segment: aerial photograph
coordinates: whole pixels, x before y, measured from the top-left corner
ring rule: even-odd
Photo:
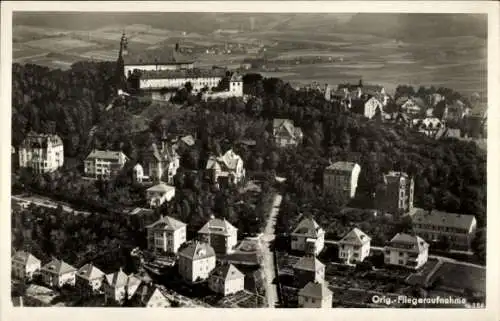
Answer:
[[[454,13],[356,13],[350,13],[106,12],[14,11],[12,18],[11,190],[10,294],[13,307],[254,308],[452,308],[486,309],[487,125],[488,14]]]

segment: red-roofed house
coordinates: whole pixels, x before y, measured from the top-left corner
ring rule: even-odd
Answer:
[[[178,249],[186,242],[186,224],[173,218],[168,216],[164,216],[152,224],[146,227],[147,231],[147,235],[148,249],[155,253],[163,254],[172,253],[177,253]]]
[[[333,292],[329,289],[326,283],[310,282],[298,292],[298,306],[301,308],[332,308]]]
[[[339,248],[339,258],[343,260],[348,263],[356,263],[361,262],[369,255],[370,251],[370,244],[371,238],[367,236],[364,232],[357,228],[354,228],[347,234],[338,242]]]
[[[216,257],[214,249],[208,244],[195,241],[189,244],[179,251],[178,268],[179,274],[187,281],[193,283],[202,281],[208,279],[212,271],[216,266]]]
[[[77,269],[61,260],[55,259],[46,264],[40,269],[41,273],[42,279],[44,283],[51,287],[59,288],[66,284],[74,286],[75,285]]]
[[[303,137],[303,133],[300,127],[295,127],[293,121],[288,119],[273,119],[273,135],[275,139],[276,144],[280,147],[295,146],[299,145],[302,141]]]
[[[212,246],[216,253],[227,254],[231,252],[237,243],[237,231],[239,230],[235,227],[225,219],[221,219],[213,217],[198,231],[198,234],[203,241],[210,244]]]
[[[428,258],[428,251],[429,245],[421,237],[402,233],[398,233],[390,240],[384,248],[384,261],[386,264],[402,266],[414,269],[418,269],[426,263]]]
[[[317,255],[323,250],[324,246],[325,231],[318,225],[314,219],[307,217],[302,220],[291,234],[291,250],[302,251],[306,253]]]
[[[103,277],[105,274],[91,263],[90,263],[81,267],[76,274],[76,280],[75,287],[80,290],[81,295],[90,295],[100,290],[102,285]]]
[[[14,278],[22,280],[26,280],[28,281],[32,279],[34,273],[41,269],[41,261],[30,253],[22,251],[17,251],[12,258],[12,273]]]
[[[239,292],[244,290],[244,274],[237,269],[233,264],[229,264],[225,263],[215,268],[210,276],[208,281],[209,287],[213,292],[219,293],[225,296],[228,295]]]

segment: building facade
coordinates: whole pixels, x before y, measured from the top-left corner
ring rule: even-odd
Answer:
[[[216,268],[216,257],[214,249],[208,243],[194,242],[179,251],[178,268],[179,274],[188,282],[194,283],[203,281],[208,279],[211,273]]]
[[[229,86],[229,91],[232,96],[237,97],[242,97],[244,93],[243,90],[243,78],[241,75],[237,74],[233,74],[230,79]]]
[[[175,187],[168,185],[161,181],[160,183],[147,189],[146,192],[146,196],[148,204],[151,208],[156,208],[161,206],[165,202],[169,202],[174,198],[175,194]]]
[[[35,173],[48,173],[56,170],[63,166],[64,162],[64,148],[62,140],[58,135],[38,134],[39,133],[29,132],[18,149],[19,161],[19,166],[22,168],[30,168]]]
[[[245,172],[244,163],[241,157],[235,153],[231,148],[224,155],[216,157],[217,156],[211,156],[207,162],[206,169],[210,177],[213,182],[218,184],[222,180],[232,184],[237,184],[243,181],[245,177]]]
[[[224,296],[236,293],[244,290],[244,274],[237,269],[234,265],[230,264],[222,264],[214,269],[208,280],[208,285],[211,290]]]
[[[33,277],[34,273],[40,270],[41,266],[41,261],[30,253],[22,251],[17,251],[12,258],[12,273],[13,277],[20,280],[31,281]]]
[[[134,177],[137,182],[149,181],[158,182],[162,180],[166,181],[169,184],[173,184],[173,179],[176,174],[178,169],[180,166],[180,157],[177,153],[173,145],[169,144],[163,139],[160,148],[154,143],[150,146],[149,150],[144,154],[140,163],[138,163],[134,169]]]
[[[177,253],[179,248],[186,242],[186,224],[168,216],[164,216],[152,224],[146,227],[147,231],[147,241],[149,250],[156,254],[160,254]]]
[[[300,258],[298,262],[293,266],[294,276],[294,281],[297,287],[301,288],[309,282],[323,283],[325,278],[325,265],[321,262],[314,256],[306,256]]]
[[[184,88],[187,83],[191,84],[193,93],[198,93],[204,89],[210,90],[213,88],[218,86],[225,76],[225,70],[217,69],[185,69],[181,70],[174,70],[142,71],[140,77],[139,83],[140,89],[147,90],[160,90],[165,88],[178,89]]]
[[[361,169],[358,164],[350,162],[336,162],[327,167],[324,172],[323,181],[324,190],[325,194],[344,199],[350,199],[355,197],[358,181],[358,179]]]
[[[43,282],[50,287],[55,288],[60,288],[66,285],[74,286],[75,285],[77,269],[63,261],[58,259],[54,259],[43,266],[40,270]]]
[[[413,210],[414,188],[414,179],[403,172],[390,171],[390,172],[384,175],[384,180],[383,189],[378,192],[377,199],[378,207],[388,213],[398,215],[402,215],[410,212]]]
[[[83,265],[77,272],[76,275],[75,287],[80,291],[81,295],[86,296],[91,295],[100,291],[102,286],[103,279],[105,274],[91,263]]]
[[[304,252],[308,254],[318,255],[322,251],[324,247],[325,231],[318,225],[314,219],[307,217],[302,220],[297,226],[291,234],[291,249],[295,251],[299,251]]]
[[[129,159],[123,152],[119,151],[114,151],[94,150],[86,157],[84,164],[84,171],[85,175],[94,178],[109,179],[113,176],[117,175],[124,166]]]
[[[403,233],[399,233],[393,237],[384,248],[384,260],[385,264],[406,267],[410,269],[417,269],[423,266],[427,262],[429,245],[421,237]]]
[[[364,232],[357,228],[355,228],[347,234],[338,242],[339,248],[339,258],[345,262],[349,264],[358,263],[363,261],[370,253],[370,248],[371,238],[367,236]]]
[[[477,222],[475,216],[471,215],[441,212],[436,210],[428,211],[419,208],[412,217],[413,229],[415,233],[431,244],[440,242],[444,237],[453,249],[469,250],[477,229]]]
[[[126,297],[130,300],[134,295],[141,284],[141,280],[137,277],[133,275],[127,275],[120,267],[120,270],[116,272],[105,275],[103,283],[103,290],[105,297],[105,303],[113,303],[122,304]]]
[[[309,282],[299,291],[298,296],[298,308],[332,308],[333,293],[328,287],[326,283]]]
[[[276,144],[280,147],[297,146],[302,143],[303,137],[303,133],[300,127],[295,127],[293,121],[288,119],[273,119],[273,134]]]
[[[198,231],[199,238],[203,241],[211,245],[215,252],[221,254],[228,254],[232,252],[237,243],[238,229],[225,219],[221,219],[213,217]]]

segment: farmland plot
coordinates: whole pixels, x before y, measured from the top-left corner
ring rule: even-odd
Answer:
[[[67,37],[59,37],[57,38],[49,38],[32,41],[25,43],[26,46],[38,48],[53,51],[64,51],[76,48],[91,47],[98,46],[98,44],[91,42],[75,39]]]

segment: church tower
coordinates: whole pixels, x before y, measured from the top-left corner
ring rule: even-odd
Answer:
[[[128,41],[126,37],[125,32],[123,32],[120,42],[120,46],[118,58],[116,63],[115,78],[115,82],[116,88],[117,90],[126,88],[126,79],[124,67],[124,62],[123,55],[127,53],[127,49]]]

